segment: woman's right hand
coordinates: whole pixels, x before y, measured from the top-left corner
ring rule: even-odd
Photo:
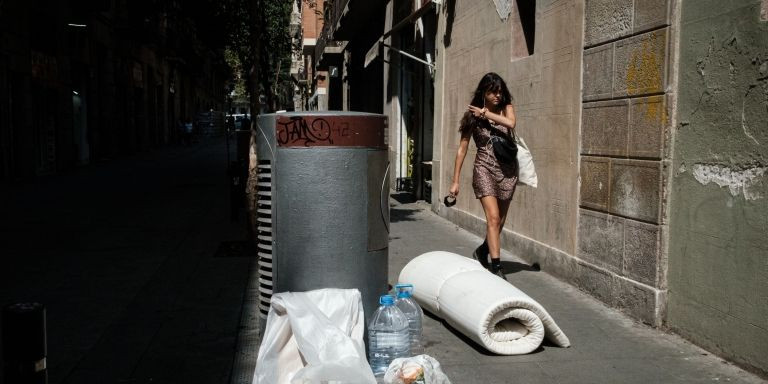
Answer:
[[[449,190],[449,194],[455,197],[456,196],[458,196],[459,192],[459,185],[457,182],[453,182]]]

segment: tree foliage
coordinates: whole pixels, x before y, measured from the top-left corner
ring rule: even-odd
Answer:
[[[252,39],[256,30],[256,16],[252,5],[255,0],[198,0],[183,3],[184,10],[195,22],[198,34],[201,40],[205,41],[206,45],[214,49],[224,50],[224,58],[233,73],[233,88],[242,95],[246,94],[247,88],[245,84],[249,72],[255,62]]]
[[[249,91],[246,82],[247,78],[238,52],[228,47],[224,52],[224,58],[231,70],[233,77],[228,90],[231,94],[232,100],[238,103],[247,103],[250,92]]]
[[[260,32],[260,38],[257,44],[259,48],[257,54],[259,58],[258,67],[258,91],[265,95],[268,108],[273,109],[279,108],[287,103],[286,96],[289,92],[285,92],[286,87],[292,88],[290,74],[291,37],[289,29],[293,0],[257,0],[259,4],[259,25],[263,28]]]
[[[254,96],[263,94],[269,107],[273,108],[279,104],[278,95],[286,94],[282,89],[291,82],[289,71],[290,65],[291,39],[289,28],[293,0],[199,0],[194,2],[185,2],[185,7],[195,18],[199,33],[204,36],[209,46],[225,49],[225,59],[235,75],[235,81],[233,89],[249,91]]]

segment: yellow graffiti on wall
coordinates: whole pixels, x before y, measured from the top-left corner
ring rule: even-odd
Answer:
[[[659,57],[659,53],[663,54],[664,50],[657,47],[666,42],[662,35],[656,32],[652,32],[648,37],[643,40],[642,47],[639,51],[636,49],[631,52],[631,59],[626,74],[626,80],[627,92],[629,96],[642,94],[642,93],[656,90],[663,91],[662,72],[664,69],[663,65],[664,59]],[[646,103],[646,110],[645,117],[649,120],[657,120],[664,124],[668,122],[668,115],[664,103]]]

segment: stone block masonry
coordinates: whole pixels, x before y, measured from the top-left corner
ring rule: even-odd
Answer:
[[[592,46],[622,38],[648,30],[661,28],[670,24],[670,9],[671,5],[669,0],[645,0],[641,1],[625,0],[586,0],[584,43],[586,47]]]
[[[670,120],[667,91],[671,88],[669,72],[673,59],[670,53],[674,37],[671,27],[671,0],[634,1],[630,0],[587,0],[585,7],[580,165],[580,202],[577,256],[582,274],[575,277],[575,284],[612,306],[619,308],[641,321],[655,325],[663,324],[666,302],[666,270],[664,232],[664,217],[666,168],[664,164]]]

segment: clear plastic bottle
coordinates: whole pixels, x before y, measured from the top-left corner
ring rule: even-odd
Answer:
[[[368,342],[369,340],[369,362],[373,371],[376,376],[383,376],[389,365],[395,358],[406,357],[410,357],[409,328],[408,319],[402,311],[395,306],[395,300],[393,296],[389,295],[382,295],[380,298],[380,306],[374,313],[369,323]]]
[[[396,306],[404,313],[409,323],[409,335],[411,352],[412,356],[418,355],[423,353],[423,346],[421,341],[422,335],[423,311],[417,302],[412,298],[413,284],[396,284],[397,295]]]

